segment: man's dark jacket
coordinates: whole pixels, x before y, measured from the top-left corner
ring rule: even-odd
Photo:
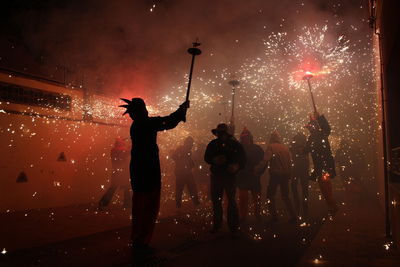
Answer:
[[[328,137],[330,135],[331,129],[329,124],[325,117],[322,115],[317,118],[317,122],[319,126],[319,130],[315,130],[311,131],[304,151],[311,153],[312,158],[314,166],[314,170],[311,175],[311,179],[315,180],[321,177],[323,173],[328,173],[330,176],[330,178],[334,178],[336,175],[334,159],[332,154]]]
[[[236,176],[228,171],[228,166],[232,164],[238,164],[240,169],[244,169],[246,162],[246,157],[245,152],[241,144],[236,140],[232,137],[225,141],[225,142],[218,138],[211,141],[208,145],[205,152],[204,159],[210,165],[211,175],[225,177]],[[214,164],[213,159],[220,155],[224,155],[227,159],[226,163],[222,165],[218,165]]]

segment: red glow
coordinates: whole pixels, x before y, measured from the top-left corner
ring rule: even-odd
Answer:
[[[323,66],[318,62],[313,60],[308,60],[298,66],[298,70],[294,72],[294,76],[296,80],[300,80],[315,77],[331,73],[329,69]]]
[[[328,181],[330,178],[330,177],[329,173],[324,173],[322,177],[323,182],[324,181]]]

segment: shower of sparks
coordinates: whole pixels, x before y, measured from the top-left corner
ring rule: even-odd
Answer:
[[[169,131],[160,135],[159,143],[161,156],[164,162],[163,177],[173,177],[173,165],[169,158],[169,154],[186,136],[191,135],[195,140],[194,154],[197,147],[210,141],[213,137],[210,131],[219,123],[229,121],[231,104],[231,88],[228,82],[233,74],[241,81],[236,90],[236,119],[238,132],[244,125],[251,130],[256,142],[264,144],[268,141],[269,133],[276,129],[280,132],[287,144],[298,131],[304,132],[304,126],[308,121],[308,114],[313,112],[308,92],[307,82],[303,80],[304,74],[313,74],[312,85],[318,111],[326,116],[332,128],[330,139],[334,154],[341,140],[346,140],[353,145],[360,155],[370,161],[374,157],[372,148],[376,142],[377,132],[379,128],[378,117],[379,107],[376,101],[376,86],[374,52],[371,43],[363,43],[348,39],[343,35],[336,36],[326,24],[322,26],[304,27],[300,31],[271,33],[263,40],[264,50],[256,57],[247,59],[235,72],[227,68],[219,70],[202,69],[197,72],[194,79],[191,100],[191,107],[188,112],[188,121],[180,125],[178,131]],[[186,90],[185,82],[188,78],[186,74],[179,86],[172,87],[169,93],[160,98],[157,107],[152,110],[156,114],[169,114],[183,101]],[[173,180],[164,179],[164,200],[174,200]],[[367,164],[367,169],[371,170],[373,164]],[[203,191],[204,199],[208,191]]]
[[[313,74],[312,84],[318,110],[326,116],[332,127],[331,143],[335,151],[341,139],[346,139],[360,146],[367,144],[373,149],[378,128],[375,77],[373,49],[371,44],[363,44],[347,39],[344,35],[335,36],[327,25],[310,27],[305,27],[292,32],[285,31],[272,33],[259,42],[263,44],[263,49],[258,55],[243,62],[238,70],[222,69],[204,69],[196,70],[187,122],[178,126],[178,130],[168,131],[159,135],[160,158],[162,165],[163,189],[162,204],[175,200],[174,183],[174,165],[169,154],[188,136],[193,136],[195,143],[192,154],[198,167],[194,172],[198,180],[200,202],[209,203],[207,181],[208,169],[203,160],[204,151],[200,149],[213,138],[211,131],[219,122],[228,122],[230,117],[231,97],[231,86],[227,83],[234,74],[241,83],[236,89],[236,110],[237,132],[244,126],[251,130],[256,142],[266,144],[269,133],[276,129],[282,134],[286,143],[308,122],[308,115],[312,110],[309,97],[307,84],[302,77]],[[35,115],[37,108],[27,107],[23,112],[31,115],[28,123],[15,124],[11,123],[0,129],[0,133],[9,136],[8,149],[14,149],[16,138],[25,141],[30,139],[41,140],[44,144],[43,155],[40,160],[29,164],[34,169],[38,169],[48,161],[52,150],[58,151],[60,142],[66,145],[66,163],[75,172],[92,177],[110,177],[110,165],[109,153],[117,133],[124,138],[129,138],[129,116],[121,117],[123,110],[116,107],[122,102],[107,97],[91,96],[86,102],[81,98],[72,98],[71,111],[65,111],[52,108],[56,116],[43,118]],[[157,106],[147,106],[151,116],[166,115],[175,110],[184,100],[188,75],[182,77],[182,84],[173,86],[169,92],[156,101]],[[51,173],[54,190],[62,189],[72,190],[71,182]],[[110,180],[98,179],[95,188],[88,196],[92,201],[109,186]],[[281,238],[280,234],[267,232],[259,233],[249,229],[249,235],[257,241]],[[200,217],[209,222],[212,215],[210,208],[200,208],[195,211],[193,217]],[[81,143],[85,143],[85,151],[74,155],[68,154],[68,149]],[[99,130],[96,123],[116,125],[118,130]],[[10,116],[5,111],[10,103],[1,103],[1,116]],[[45,136],[40,129],[50,130],[57,140]],[[305,231],[312,226],[307,222],[303,222],[298,226]],[[79,118],[79,120],[66,123],[63,117]],[[313,262],[317,264],[323,262],[320,254]],[[190,202],[190,196],[183,195],[183,203]],[[81,120],[83,111],[88,115],[89,120]],[[108,168],[104,166],[98,167],[99,162],[108,162]],[[92,135],[87,137],[83,134],[86,129]],[[40,196],[42,192],[34,192],[33,196]],[[306,239],[302,237],[300,243],[308,243]],[[384,244],[384,248],[388,250],[391,244]],[[95,129],[89,131],[87,125]],[[267,210],[263,210],[264,215],[268,214]],[[155,5],[149,11],[154,12]],[[267,207],[267,200],[262,206]]]
[[[239,128],[244,125],[255,132],[256,138],[265,139],[269,132],[277,128],[287,141],[297,132],[303,130],[312,109],[309,97],[307,83],[303,78],[307,74],[313,74],[312,85],[318,111],[326,116],[334,129],[331,136],[334,148],[340,140],[345,138],[352,142],[366,142],[373,143],[373,133],[378,129],[376,96],[373,51],[370,43],[364,46],[341,35],[335,37],[327,25],[317,26],[303,27],[300,31],[271,33],[262,41],[266,49],[256,57],[247,59],[236,72],[226,69],[209,71],[205,70],[199,71],[194,83],[194,95],[186,129],[191,132],[200,131],[204,135],[219,122],[228,120],[230,116],[230,88],[228,84],[229,77],[233,74],[239,77],[241,83],[237,90],[237,112]],[[172,89],[170,94],[165,95],[160,106],[175,107],[182,101],[185,86],[181,85]]]

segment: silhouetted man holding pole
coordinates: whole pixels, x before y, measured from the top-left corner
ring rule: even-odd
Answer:
[[[336,202],[333,196],[333,191],[331,181],[336,175],[334,159],[331,152],[330,143],[328,138],[331,132],[330,126],[324,115],[320,115],[316,110],[314,116],[310,116],[310,122],[306,127],[310,132],[305,148],[306,153],[310,153],[313,161],[314,169],[311,175],[310,179],[318,182],[321,192],[327,203],[329,211],[332,215],[336,213],[338,209]]]
[[[184,102],[177,110],[168,116],[162,117],[149,117],[145,102],[140,98],[133,98],[132,100],[122,99],[128,105],[121,105],[127,109],[124,114],[128,113],[133,121],[130,130],[132,144],[130,168],[130,172],[131,184],[133,192],[132,205],[132,243],[134,251],[151,251],[149,244],[151,240],[160,206],[161,174],[160,168],[159,151],[156,141],[158,131],[169,130],[177,126],[179,122],[185,120],[187,108],[189,108],[189,101]]]

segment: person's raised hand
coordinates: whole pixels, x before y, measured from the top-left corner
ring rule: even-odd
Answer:
[[[188,100],[183,103],[181,105],[182,108],[186,109],[190,108],[190,101]]]

